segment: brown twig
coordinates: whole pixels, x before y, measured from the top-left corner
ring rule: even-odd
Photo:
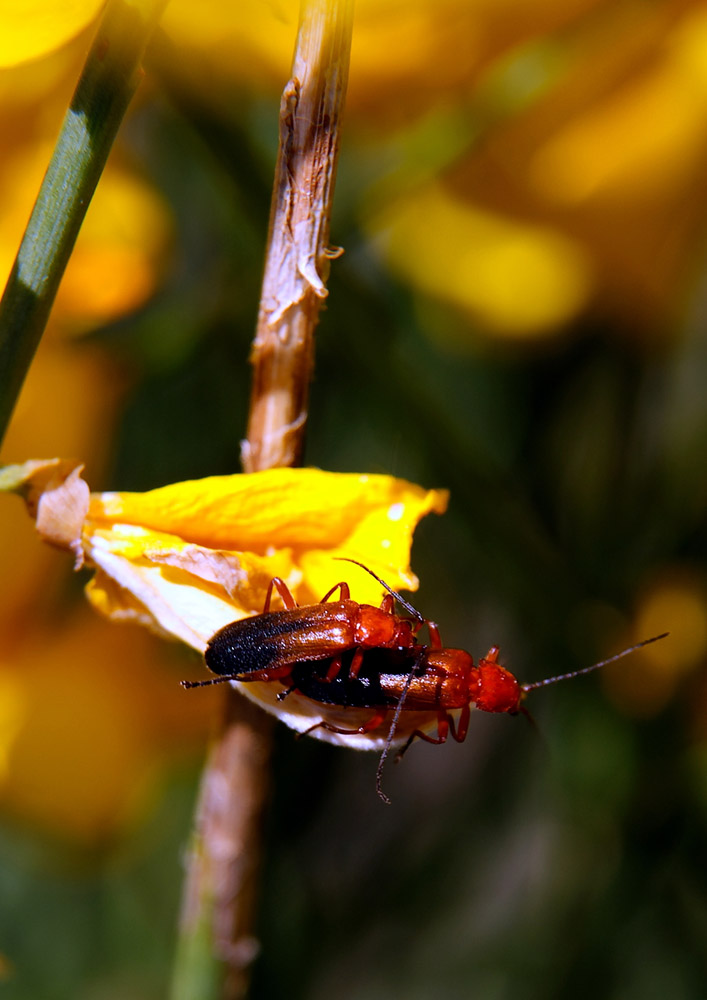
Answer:
[[[280,115],[280,140],[258,325],[252,353],[253,387],[247,437],[241,452],[245,472],[301,463],[312,365],[314,332],[326,288],[330,260],[341,252],[329,249],[329,225],[339,144],[339,124],[346,88],[353,16],[353,0],[302,0],[299,30],[291,78],[283,92]],[[259,947],[253,931],[264,811],[268,788],[272,719],[232,690],[227,691],[223,725],[209,756],[203,778],[182,919],[180,950],[173,1000],[237,1000],[247,994],[250,965]]]
[[[251,702],[229,690],[226,697],[220,731],[211,748],[204,768],[189,858],[180,925],[180,936],[172,1000],[239,1000],[247,995],[251,965],[258,952],[258,943],[253,930],[256,903],[263,815],[269,789],[270,718]]]
[[[245,471],[300,464],[302,456],[309,387],[312,368],[314,332],[325,296],[330,261],[343,251],[329,247],[329,227],[339,146],[339,126],[347,82],[354,0],[311,0],[303,3],[299,31],[291,78],[283,91],[280,113],[280,142],[271,210],[269,237],[257,330],[251,357],[254,369],[248,433],[241,452]]]

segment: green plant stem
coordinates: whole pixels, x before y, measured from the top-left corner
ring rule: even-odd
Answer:
[[[166,0],[145,0],[141,3],[109,0],[58,139],[0,305],[0,444],[4,436],[26,375],[46,325],[62,277],[83,220],[128,105],[141,78],[140,61]]]

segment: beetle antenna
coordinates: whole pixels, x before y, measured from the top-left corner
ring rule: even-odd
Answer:
[[[661,634],[639,642],[606,659],[587,667],[532,683],[524,684],[521,687],[522,692],[526,693],[531,690],[553,684],[557,682],[583,675],[605,666],[647,645],[667,637],[670,633],[666,632]]]
[[[380,757],[376,773],[376,792],[385,804],[391,804],[391,799],[382,791],[382,775],[385,763],[389,753],[405,700],[412,682],[414,675],[416,669],[423,658],[424,653],[420,653],[417,658],[407,677],[399,699],[396,706],[383,750]]]
[[[354,559],[346,557],[332,557],[340,561],[347,561],[356,565],[363,569],[368,573],[392,595],[401,606],[423,624],[426,621],[419,611],[403,598],[399,593],[394,590],[372,570],[364,564]]]
[[[186,689],[209,686],[229,682],[233,680],[240,680],[243,675],[239,674],[235,674],[231,675],[226,675],[211,679],[195,681],[185,680],[180,681],[180,685]]]

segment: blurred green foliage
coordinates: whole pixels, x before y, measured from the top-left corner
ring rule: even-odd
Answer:
[[[533,695],[537,732],[522,719],[477,716],[465,745],[417,746],[383,779],[393,806],[383,807],[374,790],[375,757],[301,739],[278,726],[259,927],[262,950],[255,972],[252,1000],[375,1000],[381,998],[472,1000],[699,1000],[707,982],[707,876],[704,861],[707,808],[707,684],[695,669],[660,712],[644,719],[607,700],[596,675]],[[337,471],[382,471],[452,491],[450,514],[420,526],[412,563],[422,582],[414,603],[440,625],[444,640],[479,655],[496,642],[508,667],[527,681],[586,665],[600,658],[634,618],[642,589],[678,565],[702,580],[707,572],[705,445],[707,441],[704,257],[695,260],[690,306],[660,344],[628,334],[598,314],[539,347],[501,345],[450,308],[419,298],[388,275],[358,227],[353,153],[344,138],[340,192],[332,235],[347,253],[334,267],[320,331],[308,437],[308,463]],[[251,103],[231,122],[174,88],[167,98],[145,103],[128,124],[126,141],[171,203],[177,222],[175,258],[163,290],[142,312],[90,335],[134,378],[105,488],[140,489],[237,468],[249,394],[247,357],[256,314],[276,137],[274,106]],[[11,829],[0,841],[0,949],[13,965],[0,991],[9,1000],[154,1000],[165,996],[198,763],[189,775],[175,775],[156,814],[127,841],[90,857]],[[680,634],[680,616],[659,627]]]

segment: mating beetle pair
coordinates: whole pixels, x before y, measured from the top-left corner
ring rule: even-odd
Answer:
[[[299,607],[283,581],[275,577],[269,586],[263,613],[225,625],[210,639],[205,655],[207,666],[219,678],[201,682],[183,682],[188,687],[228,681],[281,683],[280,701],[295,692],[322,707],[322,719],[305,732],[320,728],[344,735],[364,734],[377,729],[388,721],[389,729],[378,770],[377,791],[387,801],[380,787],[381,771],[403,713],[426,713],[432,724],[436,721],[436,736],[414,727],[400,753],[404,752],[417,737],[439,745],[450,736],[461,743],[467,735],[472,705],[481,711],[514,714],[523,711],[522,701],[529,690],[591,671],[663,636],[656,636],[593,666],[522,686],[511,673],[497,662],[499,651],[495,645],[476,665],[467,651],[443,647],[437,625],[427,619],[368,568],[357,562],[387,590],[380,607],[353,602],[347,582],[338,583],[317,604]],[[342,709],[369,709],[371,714],[360,725],[348,729],[327,720],[327,705]],[[284,610],[270,611],[274,589],[285,605]],[[430,639],[427,646],[419,642],[419,633],[425,625]],[[395,612],[396,601],[411,617],[402,617]],[[339,600],[331,600],[338,590]]]

